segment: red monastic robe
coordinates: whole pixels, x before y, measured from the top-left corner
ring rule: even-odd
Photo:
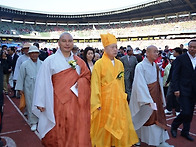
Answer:
[[[80,76],[74,68],[69,68],[58,73],[53,75],[52,79],[54,90],[54,112],[56,124],[54,128],[48,132],[42,140],[43,145],[49,147],[47,146],[56,147],[91,147],[90,130],[90,72],[83,60],[76,56],[74,58],[77,62],[81,69]],[[77,82],[78,88],[78,97],[73,93],[70,88]]]

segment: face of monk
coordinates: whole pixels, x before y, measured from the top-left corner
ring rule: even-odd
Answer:
[[[71,35],[67,33],[65,34],[63,34],[59,39],[58,44],[60,48],[63,53],[67,53],[71,52],[71,51],[73,47],[73,39]]]
[[[151,47],[148,47],[147,52],[146,52],[148,60],[154,62],[158,57],[158,51],[157,47],[153,46],[149,46]]]
[[[118,44],[113,44],[106,46],[104,51],[106,52],[108,56],[111,60],[115,58],[113,57],[116,57],[118,52],[117,45]]]

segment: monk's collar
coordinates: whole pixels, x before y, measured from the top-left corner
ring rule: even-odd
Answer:
[[[147,59],[149,58],[145,57],[144,60],[145,61],[149,64],[151,64],[153,67],[154,63],[153,61],[152,63]]]

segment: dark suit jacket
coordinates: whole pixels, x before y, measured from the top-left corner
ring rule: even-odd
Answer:
[[[180,95],[183,96],[188,96],[193,95],[193,94],[196,90],[196,71],[193,67],[192,63],[187,53],[186,53],[177,57],[173,65],[174,66],[172,75],[172,79],[173,87],[174,91],[180,91]]]
[[[11,64],[12,69],[13,73],[14,73],[16,62],[19,56],[15,53],[12,59]]]

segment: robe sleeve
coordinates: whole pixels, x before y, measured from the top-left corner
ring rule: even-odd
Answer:
[[[96,109],[100,107],[101,107],[101,103],[100,99],[101,95],[101,71],[100,62],[96,62],[93,69],[91,79],[91,119],[94,119],[97,115],[99,111],[99,110]]]
[[[20,67],[20,70],[18,71],[19,73],[18,78],[16,84],[15,90],[20,90],[24,91],[24,84],[26,72],[25,67],[25,63],[24,65],[25,61]]]
[[[48,110],[54,109],[49,107],[53,107],[53,92],[52,77],[52,73],[50,65],[50,62],[47,61],[42,64],[37,75],[35,86],[34,96],[33,101],[33,110],[34,114],[38,116],[39,118],[40,113],[36,107],[38,106],[43,107],[47,109],[46,113],[53,113]],[[47,114],[47,116],[50,116],[52,114]],[[35,110],[37,109],[37,111]]]
[[[145,80],[144,73],[145,75],[143,68],[141,64],[136,65],[135,74],[134,78],[132,91],[130,103],[129,104],[132,115],[132,116],[136,115],[139,111],[141,106],[142,106],[148,103],[153,103],[153,100],[151,96],[150,97],[150,93],[147,85],[147,81]]]
[[[131,111],[133,123],[136,130],[137,130],[142,127],[144,123],[148,120],[151,115],[153,111],[151,107],[144,104],[153,103],[153,100],[151,96],[147,85],[147,81],[146,81],[144,76],[145,74],[145,72],[141,64],[139,64],[136,66],[135,73],[131,97],[129,105]]]

